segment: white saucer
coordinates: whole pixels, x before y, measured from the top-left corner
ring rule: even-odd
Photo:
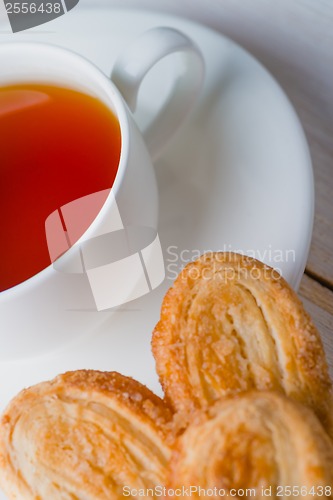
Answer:
[[[173,17],[144,11],[87,9],[79,8],[45,26],[15,35],[0,33],[0,41],[44,41],[70,48],[93,61],[109,75],[117,54],[140,33],[153,26],[166,25],[181,29],[196,41],[206,59],[206,83],[200,102],[180,134],[167,149],[156,165],[161,198],[160,237],[165,253],[168,279],[158,290],[129,304],[110,317],[105,313],[106,319],[102,328],[61,351],[37,359],[0,364],[0,408],[23,387],[50,378],[63,371],[84,368],[119,371],[135,377],[156,391],[160,391],[150,349],[151,332],[158,318],[162,297],[174,278],[177,266],[207,250],[237,249],[254,252],[256,257],[279,268],[292,285],[297,287],[303,272],[308,252],[313,220],[313,181],[311,163],[303,132],[291,106],[281,89],[263,67],[246,52],[224,37],[202,26]],[[143,89],[141,119],[145,119],[161,102],[161,92],[165,96],[171,84],[170,61],[153,74]],[[277,262],[278,257],[288,257],[288,262]]]

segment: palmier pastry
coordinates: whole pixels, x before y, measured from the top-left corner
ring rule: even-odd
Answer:
[[[10,403],[2,418],[0,432],[0,484],[10,499],[59,500],[71,499],[108,500],[125,498],[123,488],[152,488],[165,483],[166,465],[170,456],[170,448],[168,444],[168,428],[171,415],[164,402],[139,383],[117,373],[106,373],[90,371],[77,371],[58,376],[53,381],[44,383],[23,391]]]
[[[218,398],[253,389],[279,391],[312,408],[333,438],[333,418],[332,389],[320,336],[297,296],[282,277],[273,269],[252,258],[232,253],[211,253],[203,256],[184,269],[164,298],[160,320],[153,333],[152,346],[158,373],[168,401],[185,420],[193,410],[204,407]]]
[[[228,399],[219,400],[206,410],[202,410],[177,441],[171,461],[168,490],[187,491],[191,489],[193,498],[208,496],[212,498],[231,497],[281,498],[298,497],[312,499],[316,497],[333,498],[333,444],[316,417],[312,411],[280,394],[256,391]]]

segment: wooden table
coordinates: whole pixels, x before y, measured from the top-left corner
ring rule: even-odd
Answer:
[[[80,0],[80,5],[132,7],[157,10],[175,14],[203,23],[223,33],[242,45],[264,63],[280,83],[291,100],[300,118],[306,133],[312,156],[315,176],[316,204],[315,222],[311,249],[305,273],[300,288],[300,294],[307,308],[321,332],[333,376],[333,195],[333,5],[332,0]],[[0,2],[0,18],[5,15],[3,2]]]

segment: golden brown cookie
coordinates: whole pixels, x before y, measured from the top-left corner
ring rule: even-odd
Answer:
[[[152,345],[157,370],[168,401],[186,420],[193,410],[204,407],[218,398],[254,389],[279,391],[312,408],[333,438],[332,387],[322,345],[319,334],[294,291],[276,271],[254,259],[232,253],[210,253],[189,264],[181,273],[165,297],[162,305],[161,318],[153,333]]]
[[[312,411],[277,393],[253,392],[227,399],[219,400],[205,411],[201,411],[177,441],[171,462],[168,486],[171,490],[189,491],[192,486],[192,499],[207,496],[211,498],[231,497],[236,498],[248,497],[277,499],[296,498],[312,499],[320,497],[333,499],[333,444]]]
[[[12,401],[3,415],[0,427],[0,484],[10,499],[59,500],[75,499],[104,500],[123,499],[123,488],[153,488],[157,485],[164,485],[167,463],[170,456],[168,437],[171,414],[163,401],[138,382],[114,372],[77,371],[58,376],[52,382],[45,382],[23,391]]]

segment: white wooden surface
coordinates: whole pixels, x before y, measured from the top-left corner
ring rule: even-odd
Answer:
[[[280,83],[292,101],[301,119],[307,135],[313,160],[316,186],[316,213],[313,240],[306,273],[300,291],[323,336],[330,362],[333,369],[333,195],[333,5],[333,0],[81,0],[77,8],[81,8],[88,5],[117,7],[151,9],[168,12],[201,22],[223,33],[242,45],[264,63]],[[0,19],[5,18],[4,5],[0,1]]]

